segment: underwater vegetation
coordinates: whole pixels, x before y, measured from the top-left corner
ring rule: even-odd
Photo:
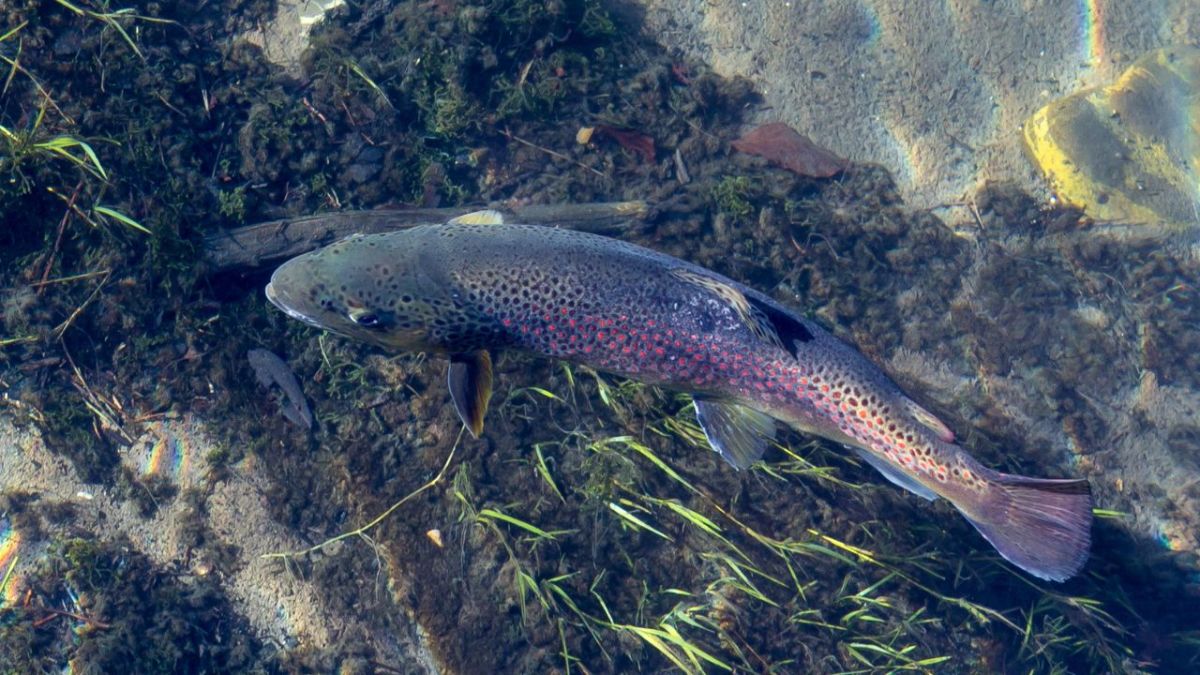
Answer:
[[[830,672],[1178,672],[1195,664],[1199,627],[1183,605],[1196,561],[1143,538],[1156,512],[1101,513],[1094,563],[1067,586],[1044,586],[1007,568],[951,511],[902,495],[831,445],[789,433],[751,471],[733,472],[707,447],[686,400],[650,387],[554,363],[501,358],[488,430],[478,441],[463,435],[437,363],[419,356],[386,356],[297,324],[266,305],[261,270],[210,277],[200,251],[204,234],[247,223],[344,208],[646,199],[654,209],[628,238],[764,290],[857,344],[959,431],[979,457],[1006,470],[1089,475],[1104,505],[1130,503],[1104,473],[1112,419],[1094,400],[1121,401],[1122,387],[1094,391],[1071,384],[1149,366],[1160,397],[1197,384],[1195,331],[1182,330],[1198,302],[1185,263],[1148,243],[1130,247],[1080,236],[1077,211],[1044,211],[1026,197],[992,185],[975,197],[982,225],[971,237],[958,236],[930,214],[905,209],[883,168],[854,165],[829,180],[800,176],[729,149],[756,97],[747,82],[724,80],[636,35],[637,16],[594,1],[355,2],[316,26],[298,78],[284,73],[238,35],[270,20],[271,2],[23,2],[0,9],[0,149],[0,415],[33,436],[81,487],[125,509],[101,526],[89,515],[103,499],[25,495],[6,482],[0,508],[0,622],[3,670],[25,673],[76,665],[142,671],[549,672],[723,671]],[[225,490],[250,485],[266,524],[295,535],[275,546],[267,581],[281,589],[267,612],[231,589],[261,558],[247,556],[246,511],[222,520]],[[130,466],[145,436],[185,415],[208,420],[211,443],[178,449],[197,479]],[[286,359],[315,417],[312,433],[288,422],[257,382],[245,353],[261,347]],[[1142,423],[1167,420],[1164,444],[1184,447],[1190,427],[1150,405]],[[1128,359],[1098,326],[1144,335],[1145,358]],[[324,624],[275,615],[297,596],[321,607]],[[349,616],[364,625],[323,644],[308,638]],[[129,531],[177,535],[178,548],[166,556]],[[604,126],[652,139],[602,134],[581,145],[577,131]],[[1186,513],[1187,489],[1164,486],[1162,499]],[[1076,467],[1064,465],[1063,424],[1078,444]],[[1057,320],[1049,323],[1013,299],[1037,298]],[[1088,310],[1062,299],[1112,296]],[[5,445],[6,471],[29,450]]]

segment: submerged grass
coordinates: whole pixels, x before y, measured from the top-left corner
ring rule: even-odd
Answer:
[[[869,535],[875,546],[868,547],[814,527],[804,528],[800,537],[771,536],[737,515],[650,443],[631,433],[593,437],[578,429],[554,447],[581,446],[591,454],[617,457],[637,468],[631,481],[611,478],[615,496],[601,503],[622,530],[644,534],[673,550],[680,561],[694,555],[706,571],[698,589],[668,588],[637,603],[638,622],[617,619],[612,602],[597,590],[609,573],[650,584],[635,557],[591,571],[576,569],[540,581],[519,545],[505,544],[521,571],[518,576],[523,597],[535,597],[563,646],[574,628],[588,633],[605,661],[612,659],[605,632],[632,635],[678,671],[693,673],[710,669],[761,668],[764,662],[734,628],[748,610],[757,615],[779,612],[783,622],[824,636],[838,644],[845,672],[936,672],[960,656],[930,650],[930,635],[953,620],[933,615],[934,607],[961,613],[967,627],[1005,626],[1015,658],[1038,668],[1063,669],[1075,657],[1119,672],[1130,650],[1118,646],[1125,633],[1098,600],[1084,596],[1060,596],[1009,571],[1039,598],[1022,621],[971,597],[941,590],[955,575],[954,566],[931,554],[888,550],[898,535],[886,526]],[[841,478],[839,469],[814,463],[808,456],[780,444],[781,461],[762,462],[752,471],[793,489],[797,478],[852,495],[868,488]],[[702,431],[679,411],[656,409],[642,423],[645,431],[702,446]],[[627,403],[643,391],[595,376],[591,381],[598,399],[618,417],[637,416]],[[542,480],[568,509],[591,496],[570,483],[551,479],[543,451],[548,445],[540,442],[533,450]],[[565,377],[567,392],[525,388],[577,418],[578,379]],[[560,646],[563,669],[588,665],[587,656]],[[590,593],[578,596],[570,590],[572,581],[593,574]],[[541,539],[551,531],[523,520],[516,527]],[[841,569],[838,583],[822,577]],[[777,668],[797,665],[786,660],[774,663]]]

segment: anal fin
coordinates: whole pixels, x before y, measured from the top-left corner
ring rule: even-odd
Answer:
[[[471,353],[452,355],[447,374],[448,387],[458,415],[473,437],[478,438],[482,432],[484,425],[484,419],[492,391],[493,375],[492,361],[489,352],[484,350]]]
[[[737,469],[745,469],[762,457],[769,442],[775,438],[776,421],[770,416],[742,405],[725,401],[696,398],[694,404],[698,421],[712,447],[730,464]]]
[[[888,464],[886,460],[865,449],[854,447],[855,452],[865,461],[892,483],[929,501],[937,500],[938,495],[930,489],[911,478],[903,474],[896,468]]]

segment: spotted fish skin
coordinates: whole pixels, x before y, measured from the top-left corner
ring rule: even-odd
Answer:
[[[952,502],[1006,558],[1038,577],[1060,580],[1074,575],[1085,562],[1090,544],[1091,502],[1086,481],[1036,479],[1000,473],[981,465],[956,444],[948,428],[906,396],[880,369],[828,332],[765,295],[699,266],[621,241],[569,230],[518,224],[466,224],[453,222],[376,235],[357,235],[285,263],[274,273],[266,295],[289,315],[317,326],[388,348],[458,354],[506,348],[565,360],[694,394],[697,400],[743,408],[850,446],[894,482],[927,498],[943,497]]]

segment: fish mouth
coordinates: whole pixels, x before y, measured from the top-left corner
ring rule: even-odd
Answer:
[[[281,298],[274,286],[272,281],[267,284],[264,290],[267,300],[290,317],[298,320],[317,328],[323,328],[325,327],[309,316],[292,308],[285,300]]]

